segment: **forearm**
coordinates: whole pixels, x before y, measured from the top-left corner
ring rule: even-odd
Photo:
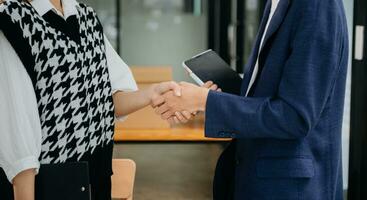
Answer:
[[[292,106],[279,98],[275,99],[267,98],[251,98],[236,96],[231,94],[211,92],[209,95],[206,108],[205,132],[207,137],[224,137],[247,138],[262,138],[285,139],[297,139],[305,137],[312,126],[310,123],[308,112],[302,112],[301,108]]]
[[[30,169],[22,172],[15,176],[13,180],[14,196],[15,200],[34,200],[35,198],[35,177],[36,173],[34,169]]]
[[[116,92],[113,96],[114,103],[115,107],[115,115],[118,117],[125,116],[130,114],[149,105],[151,103],[151,99],[153,94],[153,89],[155,85],[151,85],[151,86],[145,89],[140,90],[132,92]]]

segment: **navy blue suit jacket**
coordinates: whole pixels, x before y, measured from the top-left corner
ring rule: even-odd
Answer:
[[[214,184],[214,199],[223,200],[233,195],[232,199],[241,200],[245,199],[258,200],[268,199],[297,200],[342,200],[341,132],[348,60],[348,32],[342,0],[281,0],[269,27],[259,58],[260,73],[249,97],[245,95],[256,60],[263,29],[268,18],[271,0],[269,0],[254,47],[246,68],[241,92],[242,96],[210,91],[207,101],[205,131],[206,137],[223,138],[235,138],[223,153],[218,161]]]

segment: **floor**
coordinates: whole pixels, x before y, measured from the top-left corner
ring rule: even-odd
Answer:
[[[167,200],[212,200],[212,183],[216,161],[222,150],[222,145],[213,143],[142,143],[127,143],[115,145],[114,158],[131,158],[137,163],[137,170],[134,195],[134,200],[150,200],[154,199]]]

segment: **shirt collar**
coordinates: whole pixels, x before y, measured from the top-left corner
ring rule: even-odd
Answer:
[[[51,10],[52,10],[63,17],[65,19],[66,19],[71,16],[77,14],[77,10],[76,8],[77,4],[76,0],[61,0],[63,5],[64,16],[57,10],[49,0],[32,0],[30,3],[38,13],[38,14],[42,16]]]

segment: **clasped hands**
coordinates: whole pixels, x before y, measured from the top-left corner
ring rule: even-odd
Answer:
[[[210,81],[208,81],[201,87],[190,83],[184,82],[178,83],[172,82],[168,82],[157,84],[154,88],[155,91],[152,96],[151,101],[151,105],[155,110],[156,114],[160,115],[163,120],[167,120],[170,124],[179,123],[185,123],[189,121],[196,113],[201,111],[205,111],[206,103],[209,91],[209,90],[213,90],[220,91],[217,85]]]

